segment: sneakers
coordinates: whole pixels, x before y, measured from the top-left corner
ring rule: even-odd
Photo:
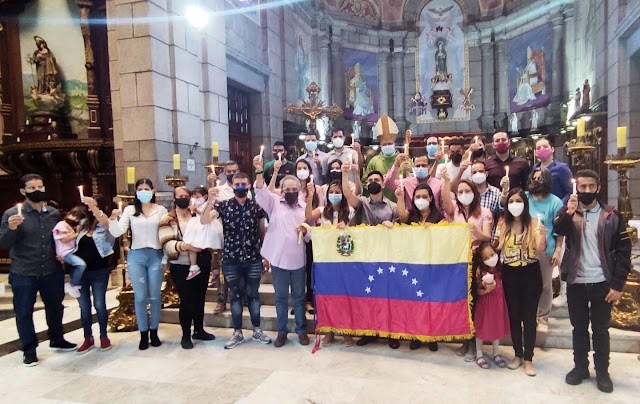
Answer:
[[[187,277],[186,280],[190,280],[201,273],[201,272],[200,268],[196,265],[191,265],[189,269],[189,272]]]
[[[257,341],[264,344],[269,344],[272,342],[271,337],[267,336],[269,335],[264,334],[261,328],[258,328],[254,330],[252,338],[253,341]]]
[[[77,354],[84,354],[86,353],[95,347],[93,337],[85,337],[84,342],[77,350]]]
[[[582,381],[588,379],[590,376],[588,369],[577,368],[573,368],[565,377],[565,382],[570,385],[578,385],[582,383]]]
[[[613,385],[612,381],[608,372],[597,372],[596,370],[597,388],[601,391],[606,393],[610,393],[613,392]]]
[[[74,286],[69,283],[65,283],[64,285],[64,289],[67,294],[76,299],[80,297],[80,291],[81,287],[80,285],[76,285]]]
[[[549,333],[549,325],[544,322],[540,321],[539,321],[537,325],[537,331],[540,333]]]
[[[23,365],[26,367],[30,367],[37,366],[39,363],[36,353],[24,353],[23,358]]]
[[[244,337],[241,331],[234,331],[234,333],[230,339],[225,343],[224,348],[227,349],[232,349],[234,348],[245,341]]]
[[[103,351],[107,351],[111,349],[112,347],[112,345],[110,339],[107,337],[101,337],[100,340],[100,350]]]
[[[210,341],[215,340],[215,336],[213,334],[209,333],[204,330],[197,330],[199,331],[194,331],[192,338],[197,340]]]
[[[552,300],[552,306],[556,308],[566,307],[567,305],[567,299],[566,294],[559,294],[557,297]]]
[[[77,344],[73,344],[63,339],[55,342],[51,341],[50,343],[49,350],[54,351],[75,351],[77,348]]]

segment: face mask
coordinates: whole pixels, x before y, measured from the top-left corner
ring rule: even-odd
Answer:
[[[71,226],[73,228],[77,227],[80,224],[78,223],[80,222],[69,219],[65,219],[65,222]]]
[[[458,195],[458,201],[460,201],[463,205],[468,206],[473,202],[474,198],[474,194],[472,193],[464,193],[466,194],[462,194]]]
[[[45,192],[43,191],[37,190],[35,191],[26,193],[26,197],[30,200],[35,203],[38,203],[44,201],[45,197]]]
[[[495,149],[497,153],[503,154],[509,151],[509,147],[508,143],[502,142],[495,145],[494,144],[494,149]]]
[[[139,201],[143,203],[147,203],[150,202],[153,196],[153,192],[149,190],[140,190],[136,191],[136,196]],[[187,202],[189,202],[188,200],[187,198]]]
[[[313,151],[317,149],[317,142],[313,141],[306,141],[305,144],[305,148],[309,151]]]
[[[421,211],[425,210],[430,205],[430,201],[426,199],[415,199],[414,202],[415,206]]]
[[[234,189],[234,195],[238,197],[239,198],[244,198],[246,197],[248,193],[248,188],[243,185],[239,185],[235,188]]]
[[[395,146],[393,145],[388,145],[386,146],[382,146],[381,150],[382,150],[383,155],[387,156],[388,157],[392,156],[395,152]]]
[[[535,195],[542,194],[544,190],[544,184],[540,182],[534,180],[533,179],[529,185],[528,189],[530,193]]]
[[[233,179],[234,175],[235,174],[230,174],[226,176],[226,179],[228,184],[232,184]]]
[[[427,152],[429,155],[433,155],[437,152],[438,148],[438,145],[427,145],[426,150],[427,148]]]
[[[179,208],[184,209],[188,207],[190,203],[190,199],[188,198],[178,198],[176,199],[175,200],[175,205]]]
[[[462,159],[462,153],[457,151],[452,154],[450,158],[454,165],[458,165],[461,163]]]
[[[333,205],[335,205],[341,202],[343,195],[341,194],[328,194],[328,198],[329,202]]]
[[[552,155],[553,154],[553,150],[551,149],[540,149],[536,150],[535,154],[537,158],[543,161],[547,161]]]
[[[376,182],[371,182],[367,187],[368,190],[371,195],[374,195],[380,193],[382,190],[382,188],[380,184]]]
[[[337,137],[332,139],[332,142],[335,148],[342,148],[344,144],[344,139],[339,137]]]
[[[417,178],[419,179],[423,179],[429,177],[429,168],[425,167],[415,167],[414,169],[414,173]]]
[[[590,205],[596,198],[598,194],[594,192],[595,193],[583,192],[578,192],[578,200],[584,205]]]
[[[486,178],[487,178],[485,173],[477,172],[471,176],[472,181],[476,184],[481,184],[485,182],[486,182]]]
[[[195,198],[194,202],[196,207],[201,207],[206,201],[204,197],[198,197],[200,198]]]
[[[342,177],[341,171],[339,170],[331,170],[329,174],[329,179],[333,181],[334,180],[340,180]]]
[[[298,191],[294,192],[288,192],[284,193],[284,197],[286,202],[291,206],[293,206],[298,200]]]
[[[481,157],[484,156],[485,152],[486,151],[482,148],[479,149],[473,152],[473,158],[477,158],[476,159]]]
[[[308,177],[309,179],[309,171],[305,169],[301,169],[297,171],[297,177],[301,180],[306,180]]]
[[[515,202],[513,203],[509,203],[508,205],[508,209],[511,214],[515,217],[518,217],[523,213],[524,209],[524,203],[520,202]]]
[[[494,255],[492,258],[483,261],[486,266],[490,268],[495,267],[497,264],[499,259],[498,255]]]

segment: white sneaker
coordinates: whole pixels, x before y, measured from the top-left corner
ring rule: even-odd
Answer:
[[[559,294],[557,297],[552,300],[552,306],[556,308],[566,307],[567,305],[567,299],[566,294]]]
[[[224,348],[227,349],[231,349],[244,342],[244,337],[241,331],[235,331],[231,338],[225,343]]]
[[[69,283],[65,283],[64,288],[66,293],[70,295],[71,297],[76,298],[76,299],[80,297],[80,292],[81,286],[79,285],[73,286]]]
[[[543,322],[538,322],[537,327],[537,331],[541,333],[548,333],[549,331],[549,325]]]

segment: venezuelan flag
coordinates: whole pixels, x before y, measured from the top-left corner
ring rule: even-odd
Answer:
[[[416,225],[397,225],[392,230],[382,227],[358,226],[340,230],[334,227],[312,227],[314,263],[314,287],[317,317],[317,332],[333,331],[353,335],[374,335],[393,338],[416,339],[427,342],[471,337],[474,331],[470,311],[471,238],[468,226],[463,224],[438,224],[426,228]]]

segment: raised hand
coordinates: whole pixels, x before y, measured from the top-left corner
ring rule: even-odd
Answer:
[[[256,171],[262,171],[263,169],[263,160],[262,156],[258,155],[253,158],[253,165]]]

